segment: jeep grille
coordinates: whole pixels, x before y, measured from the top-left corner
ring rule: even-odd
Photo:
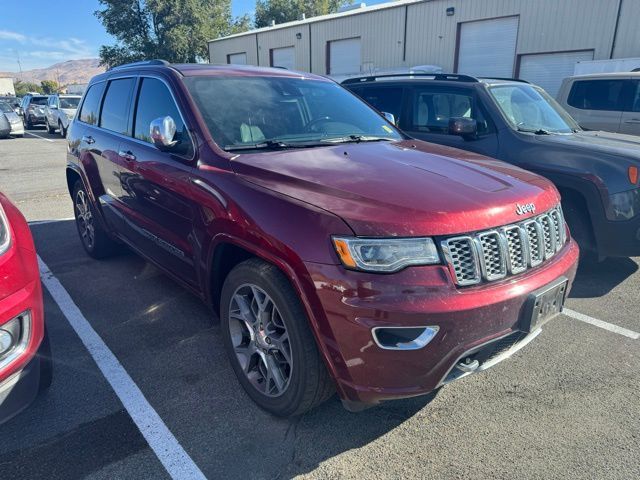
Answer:
[[[557,206],[549,211],[520,223],[510,225],[469,235],[453,237],[442,240],[441,244],[447,262],[457,284],[461,286],[473,285],[485,281],[493,281],[523,272],[544,262],[552,257],[563,247],[567,240],[566,229],[561,207]]]

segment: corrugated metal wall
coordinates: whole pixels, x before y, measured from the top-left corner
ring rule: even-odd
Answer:
[[[636,0],[622,0],[622,5],[619,26],[614,51],[614,58],[619,58],[640,57],[640,1]]]
[[[517,47],[517,54],[554,52],[578,50],[594,50],[594,59],[609,59],[620,0],[433,0],[416,3],[402,4],[389,8],[301,24],[286,28],[270,30],[258,33],[260,65],[269,66],[269,49],[290,46],[296,46],[296,68],[309,71],[326,74],[326,46],[329,41],[360,36],[362,43],[362,72],[368,72],[374,69],[429,64],[441,65],[445,71],[453,71],[456,48],[458,25],[463,22],[515,15],[520,17]],[[623,0],[615,52],[615,58],[640,56],[639,0]],[[227,54],[246,51],[249,63],[257,64],[255,33],[209,43],[212,63],[226,63]],[[454,16],[446,16],[447,7],[455,7]],[[404,46],[405,20],[407,42]],[[309,34],[311,34],[311,51],[309,47]]]

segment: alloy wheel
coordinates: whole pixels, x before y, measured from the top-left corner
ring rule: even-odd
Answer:
[[[289,337],[285,322],[272,298],[263,290],[255,285],[246,284],[239,287],[233,294],[229,307],[229,329],[234,352],[242,370],[253,387],[261,393],[270,397],[278,397],[286,391],[290,382],[293,366],[293,362]]]
[[[92,250],[95,244],[95,230],[93,222],[93,218],[89,203],[86,194],[82,189],[77,192],[75,204],[76,218],[79,231],[83,242],[88,249]]]

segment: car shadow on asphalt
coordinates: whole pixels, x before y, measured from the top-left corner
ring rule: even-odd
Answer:
[[[638,270],[639,266],[633,259],[620,257],[621,258],[608,258],[601,262],[596,263],[592,262],[580,264],[573,286],[569,295],[570,298],[596,298],[601,297],[607,294],[617,286],[621,284]]]
[[[203,303],[148,263],[126,249],[112,258],[100,261],[90,259],[82,250],[73,220],[31,225],[38,253],[67,291],[94,329],[102,338],[188,453],[209,478],[288,478],[313,471],[326,460],[374,442],[418,413],[435,398],[435,394],[392,402],[357,413],[346,412],[336,396],[311,412],[294,419],[279,419],[259,409],[242,390],[227,359],[217,319]],[[52,344],[53,355],[61,362],[67,350],[64,345]],[[55,412],[63,418],[66,414],[62,401]],[[141,446],[132,443],[132,451],[138,451]],[[123,438],[113,438],[113,442],[122,442]],[[110,441],[103,436],[99,442]]]

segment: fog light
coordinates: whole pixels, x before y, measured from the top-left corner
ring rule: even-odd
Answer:
[[[11,363],[25,351],[28,345],[30,337],[30,330],[31,316],[29,310],[12,319],[8,322],[0,326],[0,371]]]
[[[420,349],[427,345],[435,336],[439,330],[439,326],[428,326],[426,327],[376,327],[372,329],[372,334],[376,343],[380,348],[390,350],[415,350]]]

